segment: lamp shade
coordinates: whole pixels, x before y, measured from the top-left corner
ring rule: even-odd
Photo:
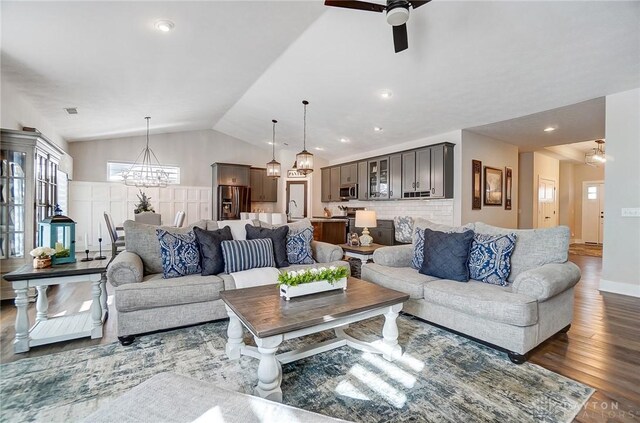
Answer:
[[[375,211],[359,210],[356,213],[355,222],[355,226],[361,228],[371,228],[377,226],[377,220]]]

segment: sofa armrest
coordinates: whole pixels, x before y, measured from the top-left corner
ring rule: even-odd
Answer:
[[[414,255],[413,243],[409,245],[402,245],[381,247],[376,250],[373,255],[373,261],[378,264],[391,267],[411,267],[411,263]]]
[[[563,263],[552,263],[546,264],[540,267],[528,270],[521,273],[515,278],[512,287],[513,292],[527,295],[535,298],[539,301],[543,301],[553,297],[571,288],[580,280],[581,274],[579,267],[570,261]]]
[[[143,264],[141,258],[136,254],[131,252],[123,251],[118,254],[109,264],[107,270],[107,278],[110,284],[115,287],[126,284],[142,282],[144,274]]]
[[[312,256],[316,262],[321,263],[327,263],[342,260],[344,256],[344,251],[340,246],[324,242],[318,241],[311,241]]]

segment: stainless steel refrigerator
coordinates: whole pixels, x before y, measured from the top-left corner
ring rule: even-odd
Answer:
[[[217,220],[233,220],[240,219],[240,212],[251,212],[251,202],[250,187],[240,186],[219,185],[217,192]]]

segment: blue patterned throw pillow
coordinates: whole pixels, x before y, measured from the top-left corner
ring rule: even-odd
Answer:
[[[469,258],[469,265],[470,277],[475,280],[495,285],[506,286],[509,284],[507,280],[511,270],[511,256],[514,250],[517,236],[513,233],[504,235],[489,235],[476,233],[472,245]]]
[[[201,273],[199,246],[193,230],[183,234],[177,233],[171,233],[165,230],[160,229],[156,229],[156,234],[160,244],[163,272],[163,278],[168,279],[197,273]]]
[[[415,239],[414,246],[414,256],[412,260],[412,267],[419,270],[422,266],[424,258],[424,228],[416,228],[414,232]]]
[[[246,240],[226,240],[221,243],[225,266],[225,273],[232,273],[250,269],[266,267],[275,267],[275,264],[272,239],[267,238]]]
[[[312,256],[311,243],[313,239],[313,227],[307,227],[298,231],[292,232],[290,226],[290,231],[287,237],[286,245],[289,264],[314,264],[315,262]]]

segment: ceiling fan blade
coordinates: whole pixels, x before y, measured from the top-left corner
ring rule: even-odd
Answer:
[[[412,5],[413,9],[415,9],[431,1],[432,0],[411,0],[410,3]]]
[[[397,53],[404,50],[408,49],[408,43],[407,28],[406,24],[397,26],[393,26],[393,36],[395,52]]]
[[[378,4],[361,1],[349,0],[325,0],[325,6],[339,7],[351,9],[370,11],[377,12],[384,12],[387,6]]]

